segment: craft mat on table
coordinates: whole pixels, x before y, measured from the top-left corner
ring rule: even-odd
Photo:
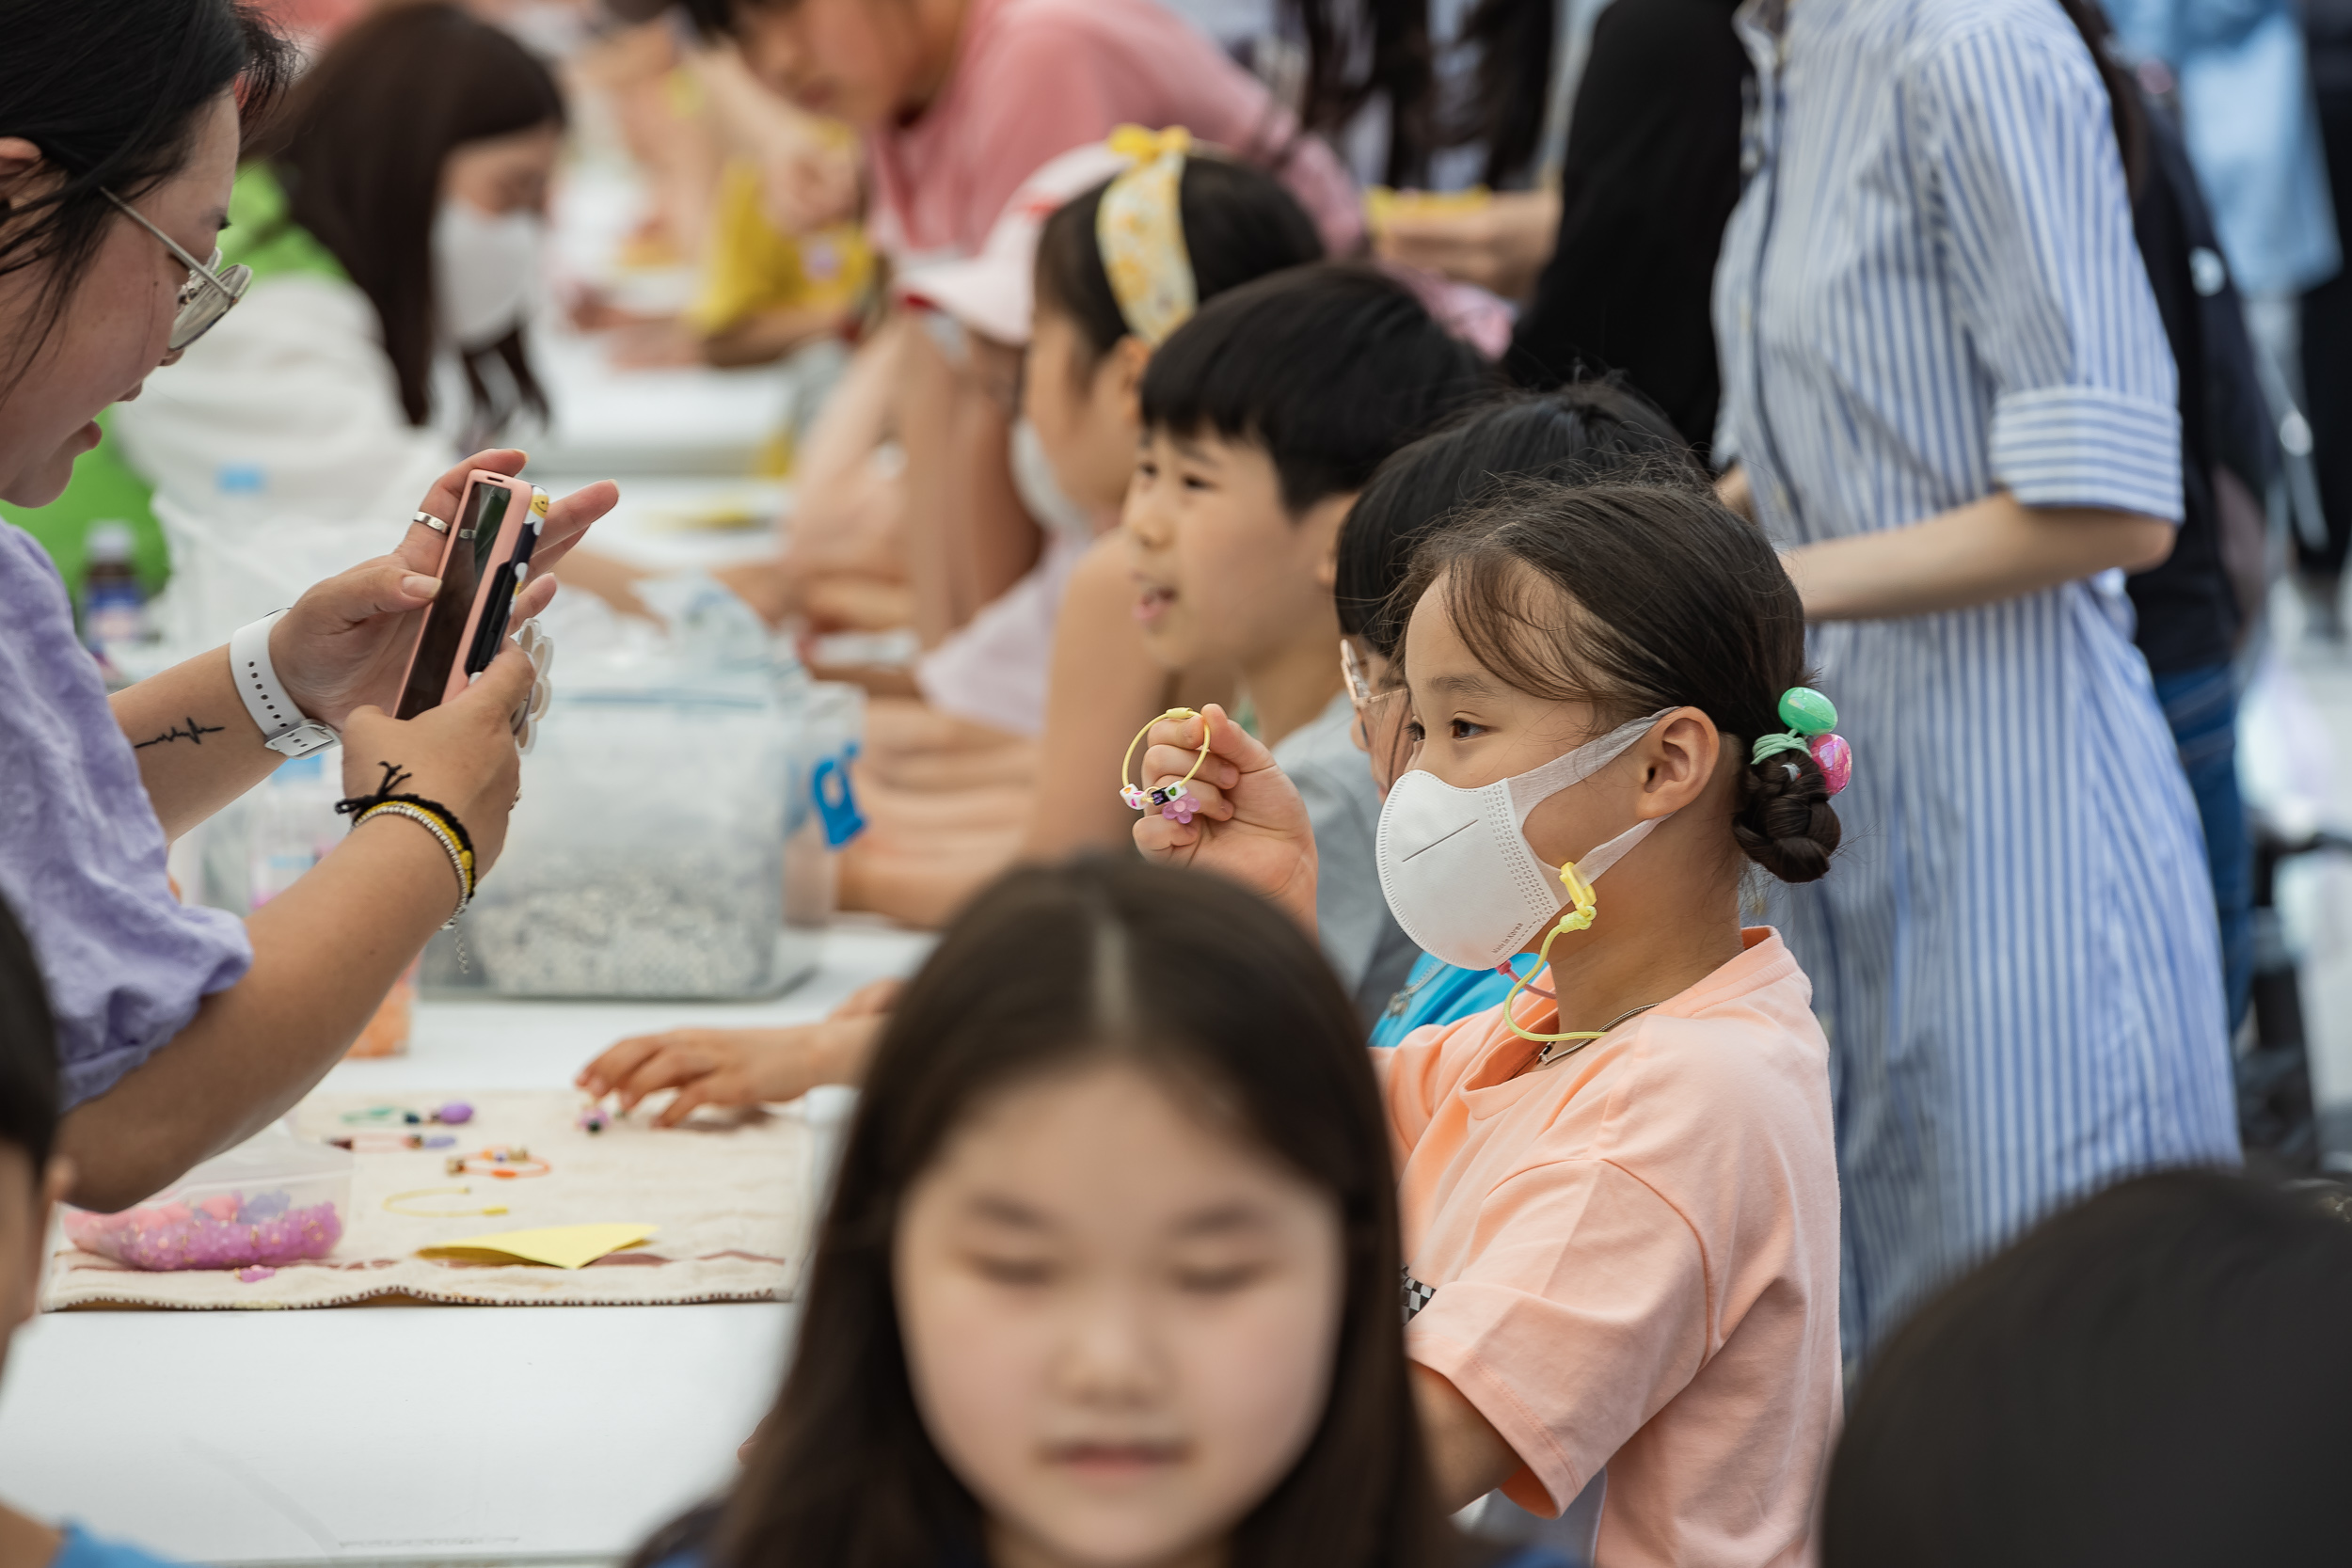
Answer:
[[[44,1305],[51,1311],[95,1305],[207,1309],[331,1307],[388,1296],[463,1306],[620,1306],[790,1299],[809,1238],[817,1139],[794,1105],[734,1124],[701,1122],[677,1130],[655,1130],[642,1113],[592,1134],[576,1126],[582,1098],[569,1090],[467,1094],[476,1115],[466,1126],[406,1129],[457,1139],[448,1148],[357,1153],[344,1234],[327,1259],[286,1265],[248,1284],[231,1271],[144,1272],[67,1245],[56,1255]],[[658,1227],[650,1239],[579,1269],[433,1260],[416,1257],[418,1250],[494,1232],[608,1222],[642,1222]],[[499,1145],[520,1145],[550,1166],[548,1176],[509,1180],[446,1174],[444,1159]],[[342,1118],[384,1101],[347,1094],[314,1094],[292,1116],[296,1133],[316,1140],[369,1129]],[[472,1192],[414,1198],[403,1207],[425,1210],[506,1206],[505,1215],[425,1218],[388,1213],[383,1201],[394,1194],[463,1185]],[[403,1106],[426,1110],[458,1095],[404,1096]]]

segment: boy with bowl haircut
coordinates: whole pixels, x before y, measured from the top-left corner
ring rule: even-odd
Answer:
[[[1383,459],[1490,389],[1486,364],[1435,320],[1411,289],[1374,266],[1327,262],[1277,274],[1218,295],[1168,338],[1153,356],[1141,386],[1143,437],[1121,518],[1136,588],[1135,613],[1152,654],[1171,669],[1226,666],[1239,672],[1242,705],[1307,803],[1320,857],[1316,911],[1324,949],[1367,1018],[1375,1017],[1403,981],[1418,952],[1388,913],[1374,858],[1380,793],[1352,738],[1355,713],[1342,680],[1334,589],[1337,534],[1357,496]]]

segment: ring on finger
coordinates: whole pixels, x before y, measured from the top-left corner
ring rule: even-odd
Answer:
[[[448,522],[423,510],[418,510],[412,515],[412,522],[424,525],[437,533],[447,534],[450,527]]]

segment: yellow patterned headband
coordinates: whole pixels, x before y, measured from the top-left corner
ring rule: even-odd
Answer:
[[[1111,150],[1135,160],[1133,166],[1112,180],[1098,203],[1097,245],[1107,278],[1127,326],[1147,345],[1155,348],[1192,315],[1198,307],[1197,286],[1183,231],[1180,198],[1182,173],[1193,139],[1183,126],[1156,133],[1136,125],[1121,125],[1107,139]]]

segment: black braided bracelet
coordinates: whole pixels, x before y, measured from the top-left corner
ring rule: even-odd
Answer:
[[[412,775],[393,762],[380,762],[385,774],[377,790],[373,794],[341,800],[335,805],[335,813],[356,817],[377,806],[390,802],[405,803],[431,813],[450,829],[469,860],[474,857],[474,847],[464,825],[456,814],[438,802],[412,793],[398,792],[398,786]]]

